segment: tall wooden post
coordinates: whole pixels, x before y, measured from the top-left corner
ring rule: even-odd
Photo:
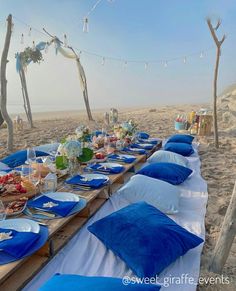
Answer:
[[[214,250],[211,262],[210,263],[209,270],[216,273],[220,273],[222,270],[227,259],[232,245],[236,234],[236,181],[234,187],[229,206],[228,206],[227,210],[219,236],[219,237]]]
[[[211,22],[210,18],[207,18],[207,23],[214,41],[216,45],[217,50],[216,53],[216,61],[214,73],[213,95],[213,121],[214,135],[215,147],[218,148],[219,148],[218,128],[217,117],[217,84],[218,78],[219,64],[221,52],[221,47],[226,37],[225,34],[220,41],[216,36],[216,32],[219,27],[220,27],[221,23],[221,22],[219,19],[216,26],[214,28]]]
[[[32,127],[33,129],[33,121],[31,107],[29,99],[28,91],[27,86],[25,75],[24,69],[21,65],[21,68],[19,72],[21,82],[24,105],[25,112],[31,129]]]
[[[7,31],[2,55],[1,60],[1,67],[0,71],[1,83],[0,107],[2,116],[3,118],[7,124],[8,131],[8,135],[7,146],[9,151],[13,151],[13,124],[7,110],[7,87],[6,72],[6,68],[8,60],[7,59],[9,50],[12,31],[12,15],[10,14],[7,19]]]

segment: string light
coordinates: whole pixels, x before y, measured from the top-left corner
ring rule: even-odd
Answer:
[[[49,46],[48,41],[45,46],[44,51],[46,54],[48,52]]]
[[[127,64],[128,65],[127,61],[125,61],[123,67],[126,68],[127,68]]]
[[[83,31],[84,33],[88,33],[89,31],[89,26],[88,19],[86,16],[83,21]]]
[[[31,37],[32,30],[31,26],[29,29],[28,36]]]
[[[126,61],[123,60],[126,58],[121,58],[105,56],[85,50],[81,50],[78,48],[73,47],[78,53],[79,57],[81,56],[82,52],[87,55],[93,56],[101,59],[101,64],[104,65],[107,60],[119,62],[123,63],[123,67],[127,67],[128,62],[133,63],[143,64],[145,69],[148,69],[149,64],[162,64],[165,68],[168,67],[169,62],[172,62],[182,60],[184,63],[187,62],[187,58],[197,56],[201,58],[205,57],[207,51],[215,49],[213,48],[215,47],[211,47],[204,50],[189,54],[185,55],[185,57],[177,57],[169,59],[165,61],[157,60],[142,60],[126,59]],[[14,19],[21,23],[29,28],[29,32],[32,33],[34,29],[34,31],[48,37],[49,36],[39,29],[36,28],[13,16]],[[66,34],[63,35],[66,36],[66,41],[64,37],[64,43],[68,46],[67,42],[68,42]],[[59,45],[55,42],[54,41],[55,49]],[[14,25],[12,22],[12,32],[14,29]],[[45,51],[46,53],[48,49],[46,46]],[[88,31],[88,26],[86,27],[87,31]],[[87,18],[86,16],[87,20],[88,22],[88,16]]]
[[[33,41],[32,49],[35,51],[36,50],[35,41]]]
[[[103,56],[101,64],[103,67],[105,64],[105,58]]]
[[[22,32],[20,42],[22,44],[24,44],[24,34]]]
[[[64,46],[67,47],[68,47],[68,43],[67,36],[68,35],[64,34],[64,39],[63,43],[64,41]]]

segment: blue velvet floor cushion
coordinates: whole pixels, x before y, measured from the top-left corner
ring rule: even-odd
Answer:
[[[174,142],[183,143],[192,144],[192,142],[194,138],[194,136],[182,134],[176,134],[174,135],[173,135],[169,138],[167,142]]]
[[[178,185],[182,183],[189,177],[192,172],[192,170],[186,167],[173,163],[153,163],[146,166],[139,170],[136,174],[146,175],[146,176],[158,179],[169,183],[173,185]]]
[[[191,144],[176,142],[169,142],[165,144],[164,149],[164,150],[172,152],[185,156],[191,156],[194,152],[193,148]]]
[[[26,162],[27,158],[27,150],[22,150],[14,153],[1,160],[1,162],[5,164],[11,168],[14,168],[22,165]],[[48,156],[50,154],[41,151],[37,151],[36,149],[35,154],[36,152],[36,157],[44,156]]]
[[[39,289],[41,291],[130,291],[156,291],[160,290],[160,285],[143,284],[131,282],[126,285],[122,282],[122,279],[109,277],[90,277],[75,275],[64,275],[56,274]]]
[[[115,255],[119,256],[136,275],[141,278],[146,277],[153,277],[161,273],[164,269],[178,258],[183,255],[189,250],[201,244],[203,240],[194,234],[191,233],[177,224],[171,219],[155,207],[150,205],[142,201],[137,203],[132,204],[97,221],[88,227],[88,230],[95,235],[98,239],[102,241],[107,248],[113,251]]]

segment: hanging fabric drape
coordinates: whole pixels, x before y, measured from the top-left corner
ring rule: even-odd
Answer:
[[[55,38],[54,40],[56,45],[56,53],[61,53],[64,57],[68,58],[73,59],[77,62],[76,63],[78,69],[80,84],[80,86],[82,90],[85,104],[87,113],[89,120],[93,120],[91,110],[90,108],[88,94],[86,77],[84,69],[82,65],[81,64],[80,59],[76,53],[74,52],[70,52],[64,49],[61,45],[59,41]]]

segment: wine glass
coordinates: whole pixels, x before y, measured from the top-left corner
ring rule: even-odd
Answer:
[[[6,217],[6,211],[3,203],[0,199],[0,221],[4,220]]]
[[[30,166],[29,169],[29,179],[32,184],[36,187],[37,187],[40,182],[41,178],[41,164],[36,162]]]
[[[36,154],[34,149],[32,148],[28,148],[27,151],[27,162],[30,164],[36,162]]]

